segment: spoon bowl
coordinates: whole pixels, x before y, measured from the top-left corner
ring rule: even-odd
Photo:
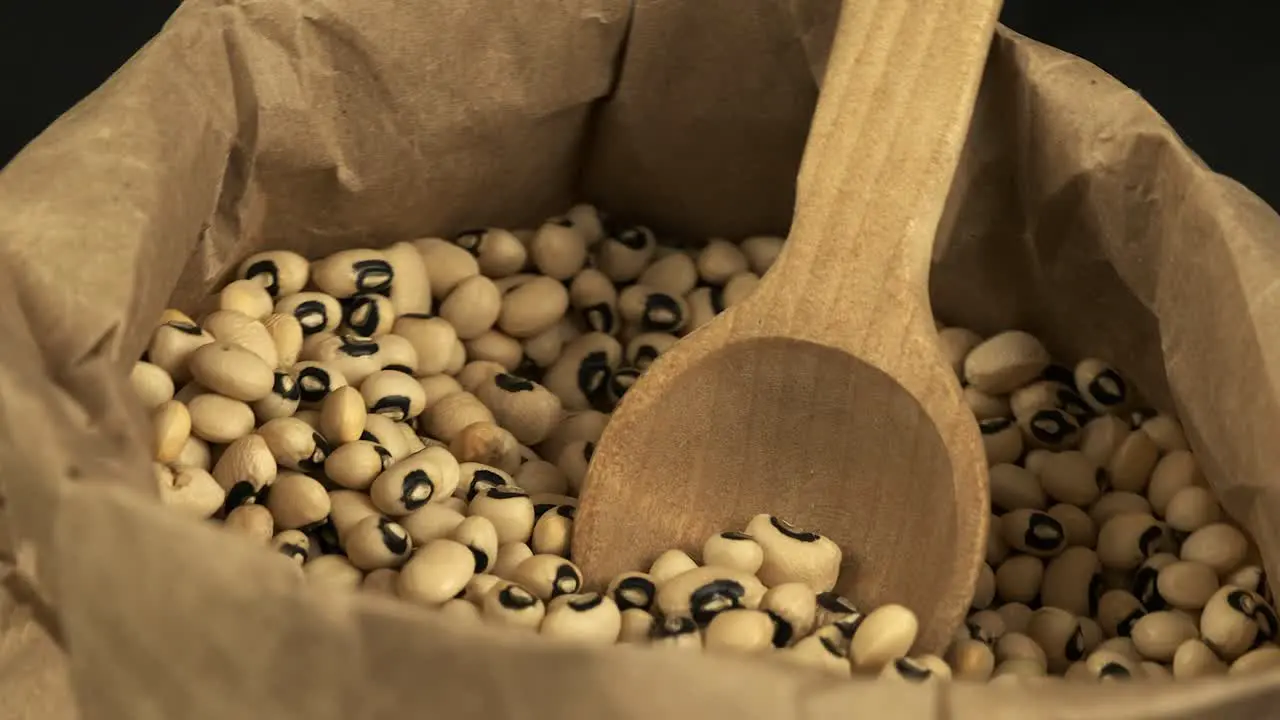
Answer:
[[[963,141],[999,7],[998,0],[876,0],[845,4],[797,185],[796,211],[789,242],[753,294],[665,352],[627,394],[597,444],[580,498],[571,551],[590,583],[602,584],[621,572],[647,566],[663,549],[680,548],[697,558],[702,543],[713,533],[743,529],[750,517],[763,512],[833,539],[844,552],[838,591],[866,607],[894,601],[914,610],[921,623],[917,652],[941,652],[969,605],[985,548],[989,509],[986,464],[976,423],[962,398],[954,372],[939,351],[926,288],[932,244]]]

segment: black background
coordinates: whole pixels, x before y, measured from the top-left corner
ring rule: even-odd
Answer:
[[[1273,168],[1280,155],[1280,115],[1277,111],[1280,65],[1280,45],[1275,43],[1271,14],[1263,0],[1006,0],[1003,22],[1026,35],[1087,58],[1143,94],[1210,166],[1245,183],[1275,207],[1280,207],[1280,173]],[[79,99],[91,91],[158,30],[178,3],[173,0],[86,3],[81,8],[44,0],[26,4],[17,0],[0,14],[0,66],[5,87],[0,95],[0,163],[7,163],[19,149]]]

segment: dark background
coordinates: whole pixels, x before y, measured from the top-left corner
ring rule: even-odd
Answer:
[[[1087,58],[1143,94],[1210,166],[1245,183],[1275,207],[1280,207],[1280,173],[1273,168],[1280,155],[1280,115],[1277,111],[1280,47],[1275,41],[1270,12],[1262,0],[1006,0],[1003,22],[1026,35]],[[132,0],[126,3],[87,3],[77,8],[54,2],[14,3],[0,13],[0,64],[4,90],[0,95],[0,163],[7,163],[17,151],[71,105],[92,90],[158,30],[178,3],[174,0]]]

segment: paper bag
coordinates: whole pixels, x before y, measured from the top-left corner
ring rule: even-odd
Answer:
[[[1280,700],[1280,677],[1269,675],[1168,686],[885,684],[831,679],[772,663],[630,648],[579,649],[485,628],[469,632],[442,625],[427,611],[373,596],[328,597],[309,592],[283,558],[167,512],[152,499],[144,419],[131,403],[124,375],[166,304],[192,308],[247,253],[261,247],[297,248],[314,257],[342,247],[446,233],[477,224],[526,226],[582,197],[650,222],[665,235],[689,239],[786,231],[794,183],[833,30],[837,4],[818,0],[470,0],[466,3],[314,0],[191,0],[128,65],[41,136],[0,174],[0,464],[12,560],[0,656],[0,709],[50,720],[74,716],[94,720],[506,718],[739,720],[1091,718],[1264,718]],[[1129,370],[1153,405],[1178,412],[1205,471],[1230,513],[1258,538],[1273,577],[1280,570],[1278,413],[1280,219],[1247,190],[1207,170],[1139,97],[1088,64],[1003,30],[993,48],[967,149],[938,238],[932,292],[937,313],[986,332],[1015,325],[1040,333],[1064,359],[1096,354]]]

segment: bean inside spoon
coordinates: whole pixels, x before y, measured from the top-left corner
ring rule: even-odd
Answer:
[[[932,245],[970,119],[1000,4],[997,0],[868,0],[845,3],[799,175],[793,226],[785,249],[753,295],[664,353],[626,396],[597,444],[574,526],[573,555],[591,582],[600,583],[625,570],[645,566],[662,550],[674,546],[695,554],[706,536],[743,526],[756,513],[768,513],[835,539],[845,556],[837,590],[859,603],[901,602],[915,611],[922,625],[917,650],[938,653],[965,614],[983,555],[989,514],[986,466],[978,431],[951,369],[938,352],[927,287]]]

